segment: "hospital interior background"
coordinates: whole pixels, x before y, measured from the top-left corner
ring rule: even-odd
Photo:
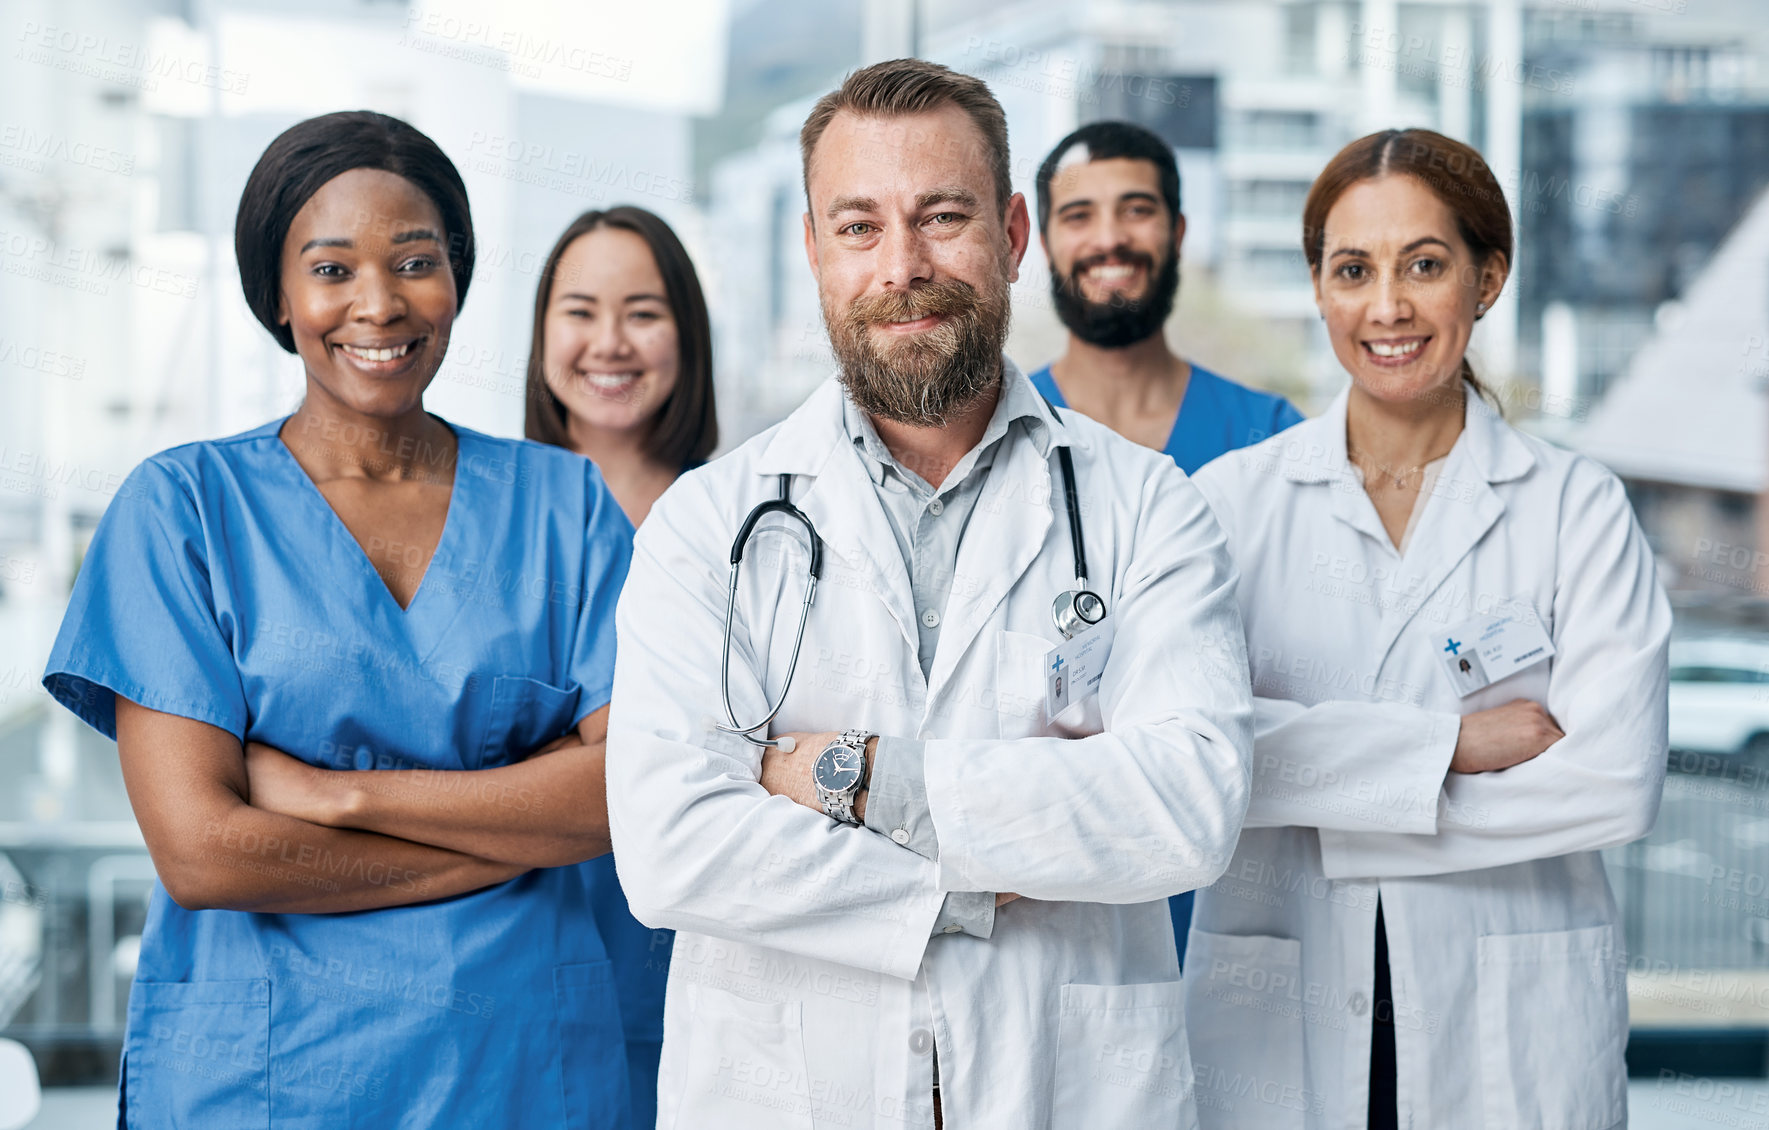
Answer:
[[[1009,114],[1015,188],[1030,195],[1037,162],[1057,139],[1085,120],[1124,117],[1150,126],[1177,149],[1188,225],[1179,305],[1167,333],[1183,355],[1318,412],[1344,380],[1317,320],[1298,238],[1302,203],[1315,172],[1347,140],[1386,126],[1425,125],[1474,144],[1499,172],[1519,226],[1520,255],[1504,297],[1475,333],[1472,356],[1514,423],[1601,460],[1624,479],[1677,611],[1671,678],[1671,758],[1662,811],[1650,837],[1607,854],[1628,941],[1633,1125],[1650,1128],[1749,1124],[1769,1103],[1769,171],[1769,8],[1755,0],[663,0],[648,4],[466,0],[0,0],[0,1033],[30,1047],[50,1090],[37,1126],[103,1125],[152,869],[123,791],[114,748],[49,701],[37,682],[85,543],[128,469],[156,449],[242,430],[293,409],[302,371],[253,321],[240,294],[232,251],[233,210],[250,165],[277,132],[313,113],[368,107],[404,117],[437,139],[466,177],[480,240],[478,273],[428,405],[443,416],[491,433],[520,435],[529,320],[538,269],[554,237],[578,211],[629,202],[653,209],[683,233],[709,291],[726,447],[781,418],[831,367],[801,242],[798,127],[814,98],[859,64],[912,53],[985,78]],[[1061,349],[1041,252],[1033,248],[1015,292],[1010,354],[1030,369]]]

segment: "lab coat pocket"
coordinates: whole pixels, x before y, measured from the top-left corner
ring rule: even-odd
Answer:
[[[538,748],[559,737],[572,727],[578,705],[579,689],[575,684],[563,687],[521,676],[498,676],[493,681],[489,716],[479,754],[479,763],[466,768],[492,768],[522,760]]]
[[[1301,942],[1267,935],[1228,935],[1192,929],[1189,934],[1184,977],[1186,1015],[1197,1070],[1203,1082],[1197,1098],[1203,1124],[1257,1130],[1289,1130],[1305,1124],[1304,1036],[1302,1007]],[[1216,1093],[1217,1080],[1238,1082],[1229,1093]],[[1245,1081],[1257,1081],[1258,1086],[1240,1087]]]
[[[559,1052],[566,1126],[569,1130],[602,1130],[625,1127],[630,1120],[631,1099],[622,1026],[613,980],[610,960],[557,965],[554,969],[555,1006],[560,1040]]]
[[[1565,931],[1479,937],[1477,1003],[1485,1110],[1484,1125],[1492,1129],[1526,1126],[1544,1130],[1601,1130],[1622,1123],[1626,1107],[1626,1069],[1623,1054],[1627,1033],[1626,986],[1620,973],[1613,925]]]
[[[269,1084],[269,1026],[270,982],[266,978],[227,981],[181,982],[137,981],[131,989],[124,1061],[127,1126],[144,1129],[207,1125],[268,1128],[270,1121]]]
[[[1093,1127],[1195,1127],[1189,1100],[1194,1080],[1187,1046],[1182,983],[1174,981],[1112,986],[1069,983],[1061,987],[1052,1130],[1082,1130]]]
[[[692,1026],[685,1057],[684,1088],[675,1125],[681,1130],[717,1127],[721,1130],[813,1130],[800,1002],[757,1002],[705,985],[688,985]]]
[[[1045,724],[1044,699],[1044,663],[1053,643],[1036,634],[1002,630],[998,643],[994,702],[1000,739],[1014,739],[1044,734]]]

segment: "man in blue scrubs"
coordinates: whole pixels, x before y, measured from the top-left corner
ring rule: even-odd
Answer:
[[[1180,177],[1172,149],[1156,134],[1132,123],[1104,121],[1087,124],[1061,140],[1041,165],[1036,180],[1039,227],[1050,267],[1053,303],[1070,334],[1064,355],[1031,375],[1032,382],[1054,404],[1074,408],[1135,441],[1167,453],[1188,474],[1227,451],[1255,443],[1304,419],[1285,398],[1237,384],[1173,353],[1162,332],[1178,289],[1180,250],[1187,226],[1180,204]],[[1193,897],[1189,891],[1169,900],[1182,964]]]

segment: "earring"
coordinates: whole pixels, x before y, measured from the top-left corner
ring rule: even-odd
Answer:
[[[1476,307],[1476,317],[1483,315],[1487,308],[1487,304],[1484,302],[1479,302]]]

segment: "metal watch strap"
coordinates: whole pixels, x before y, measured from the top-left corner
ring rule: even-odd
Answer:
[[[817,785],[817,790],[825,815],[851,825],[860,824],[853,811],[853,803],[859,792],[868,785],[870,767],[864,757],[866,744],[875,734],[859,729],[850,729],[842,733],[829,744],[842,746],[858,751],[861,756],[861,776],[851,789],[840,792],[828,791]]]
[[[827,817],[852,825],[856,825],[860,822],[855,818],[852,806],[854,797],[844,794],[820,790],[823,809]]]

